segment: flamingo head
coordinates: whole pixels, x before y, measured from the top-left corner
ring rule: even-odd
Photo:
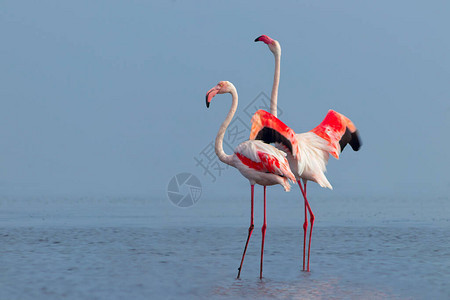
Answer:
[[[273,54],[277,54],[277,53],[281,52],[281,48],[279,43],[275,40],[266,35],[262,35],[255,39],[255,42],[261,41],[268,45],[268,46],[270,50]]]
[[[206,106],[209,108],[210,103],[213,97],[217,94],[231,93],[234,88],[235,91],[235,88],[233,84],[231,82],[227,81],[220,81],[217,85],[208,91],[206,95]]]

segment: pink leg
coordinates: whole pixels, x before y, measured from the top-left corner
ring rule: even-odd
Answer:
[[[304,233],[303,252],[303,271],[305,271],[305,267],[306,247],[306,237],[308,224],[307,217],[307,209],[306,200],[305,202],[305,220],[303,226]],[[305,193],[300,180],[299,179],[298,183],[302,193],[304,200],[305,198]],[[305,187],[306,189],[306,186]]]
[[[254,185],[251,185],[251,217],[250,226],[248,230],[248,237],[245,246],[241,261],[240,266],[238,270],[238,273],[237,278],[239,279],[244,259],[249,241],[254,227],[253,213],[254,211]]]
[[[306,186],[307,180],[303,180],[304,182],[304,190],[306,196]]]
[[[311,225],[309,238],[308,251],[307,267],[307,271],[310,272],[310,257],[311,241],[313,226],[315,218],[315,217],[311,209],[308,201],[306,195],[306,180],[305,183],[305,189],[304,187],[305,195],[305,202],[307,206],[310,215],[310,219]]]
[[[264,220],[263,225],[261,230],[262,232],[262,238],[261,255],[260,274],[260,279],[262,279],[263,265],[263,259],[264,245],[266,229],[267,224],[266,223],[266,186],[264,186]]]

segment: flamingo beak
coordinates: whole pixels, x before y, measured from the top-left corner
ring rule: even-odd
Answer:
[[[216,87],[215,87],[211,89],[207,92],[206,97],[206,107],[209,108],[210,103],[212,99],[219,91],[220,90]]]
[[[273,39],[272,39],[266,35],[262,35],[258,37],[255,40],[255,42],[261,41],[268,45],[273,43]]]

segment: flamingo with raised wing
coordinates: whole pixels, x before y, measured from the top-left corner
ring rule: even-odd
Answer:
[[[259,109],[252,118],[252,126],[250,139],[262,140],[266,143],[275,143],[277,147],[285,151],[292,171],[303,195],[305,207],[305,221],[303,225],[304,236],[303,245],[303,270],[310,272],[310,260],[311,238],[315,217],[307,200],[306,185],[308,180],[316,182],[322,187],[333,189],[325,175],[329,154],[338,159],[341,152],[348,143],[354,151],[360,150],[361,142],[358,131],[352,121],[343,115],[333,110],[329,110],[323,121],[316,127],[309,132],[297,134],[277,118],[277,103],[278,89],[280,77],[281,47],[278,41],[272,39],[266,35],[261,35],[254,42],[261,41],[268,45],[275,58],[275,71],[271,97],[270,113]],[[311,225],[309,237],[307,267],[305,270],[306,237],[308,225],[307,216],[307,211],[309,212]]]

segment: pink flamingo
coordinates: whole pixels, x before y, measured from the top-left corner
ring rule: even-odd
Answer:
[[[262,110],[257,111],[252,119],[252,126],[250,139],[262,140],[267,143],[276,143],[277,147],[285,151],[292,171],[294,173],[304,199],[305,207],[305,221],[303,225],[304,234],[303,253],[303,271],[305,271],[305,262],[306,238],[308,223],[307,218],[307,211],[309,211],[311,224],[309,237],[307,267],[306,271],[310,272],[310,258],[311,238],[315,217],[307,200],[306,185],[308,180],[316,182],[322,187],[332,189],[331,185],[324,174],[330,154],[338,159],[341,152],[348,143],[354,151],[358,151],[361,145],[358,131],[352,121],[343,115],[330,109],[323,121],[311,131],[301,134],[297,134],[277,118],[277,98],[280,73],[281,47],[279,43],[266,35],[263,35],[255,39],[255,42],[261,41],[268,45],[275,58],[275,71],[270,106],[271,114]],[[302,187],[301,180],[304,184]]]
[[[295,182],[295,176],[291,171],[285,153],[270,145],[257,140],[249,140],[242,143],[237,146],[232,155],[226,154],[223,149],[223,140],[225,132],[233,117],[236,111],[238,103],[238,96],[237,91],[233,84],[227,81],[221,81],[206,93],[206,105],[208,108],[212,99],[216,94],[230,93],[232,96],[232,104],[229,112],[218,132],[215,142],[215,150],[216,154],[221,161],[238,169],[242,175],[249,180],[251,187],[251,215],[250,226],[248,230],[248,235],[237,276],[239,278],[248,244],[254,227],[253,217],[254,197],[254,185],[257,184],[264,186],[264,219],[262,229],[261,262],[260,265],[260,278],[262,278],[264,243],[267,223],[266,222],[266,186],[278,184],[282,185],[286,192],[290,190],[289,179]]]

